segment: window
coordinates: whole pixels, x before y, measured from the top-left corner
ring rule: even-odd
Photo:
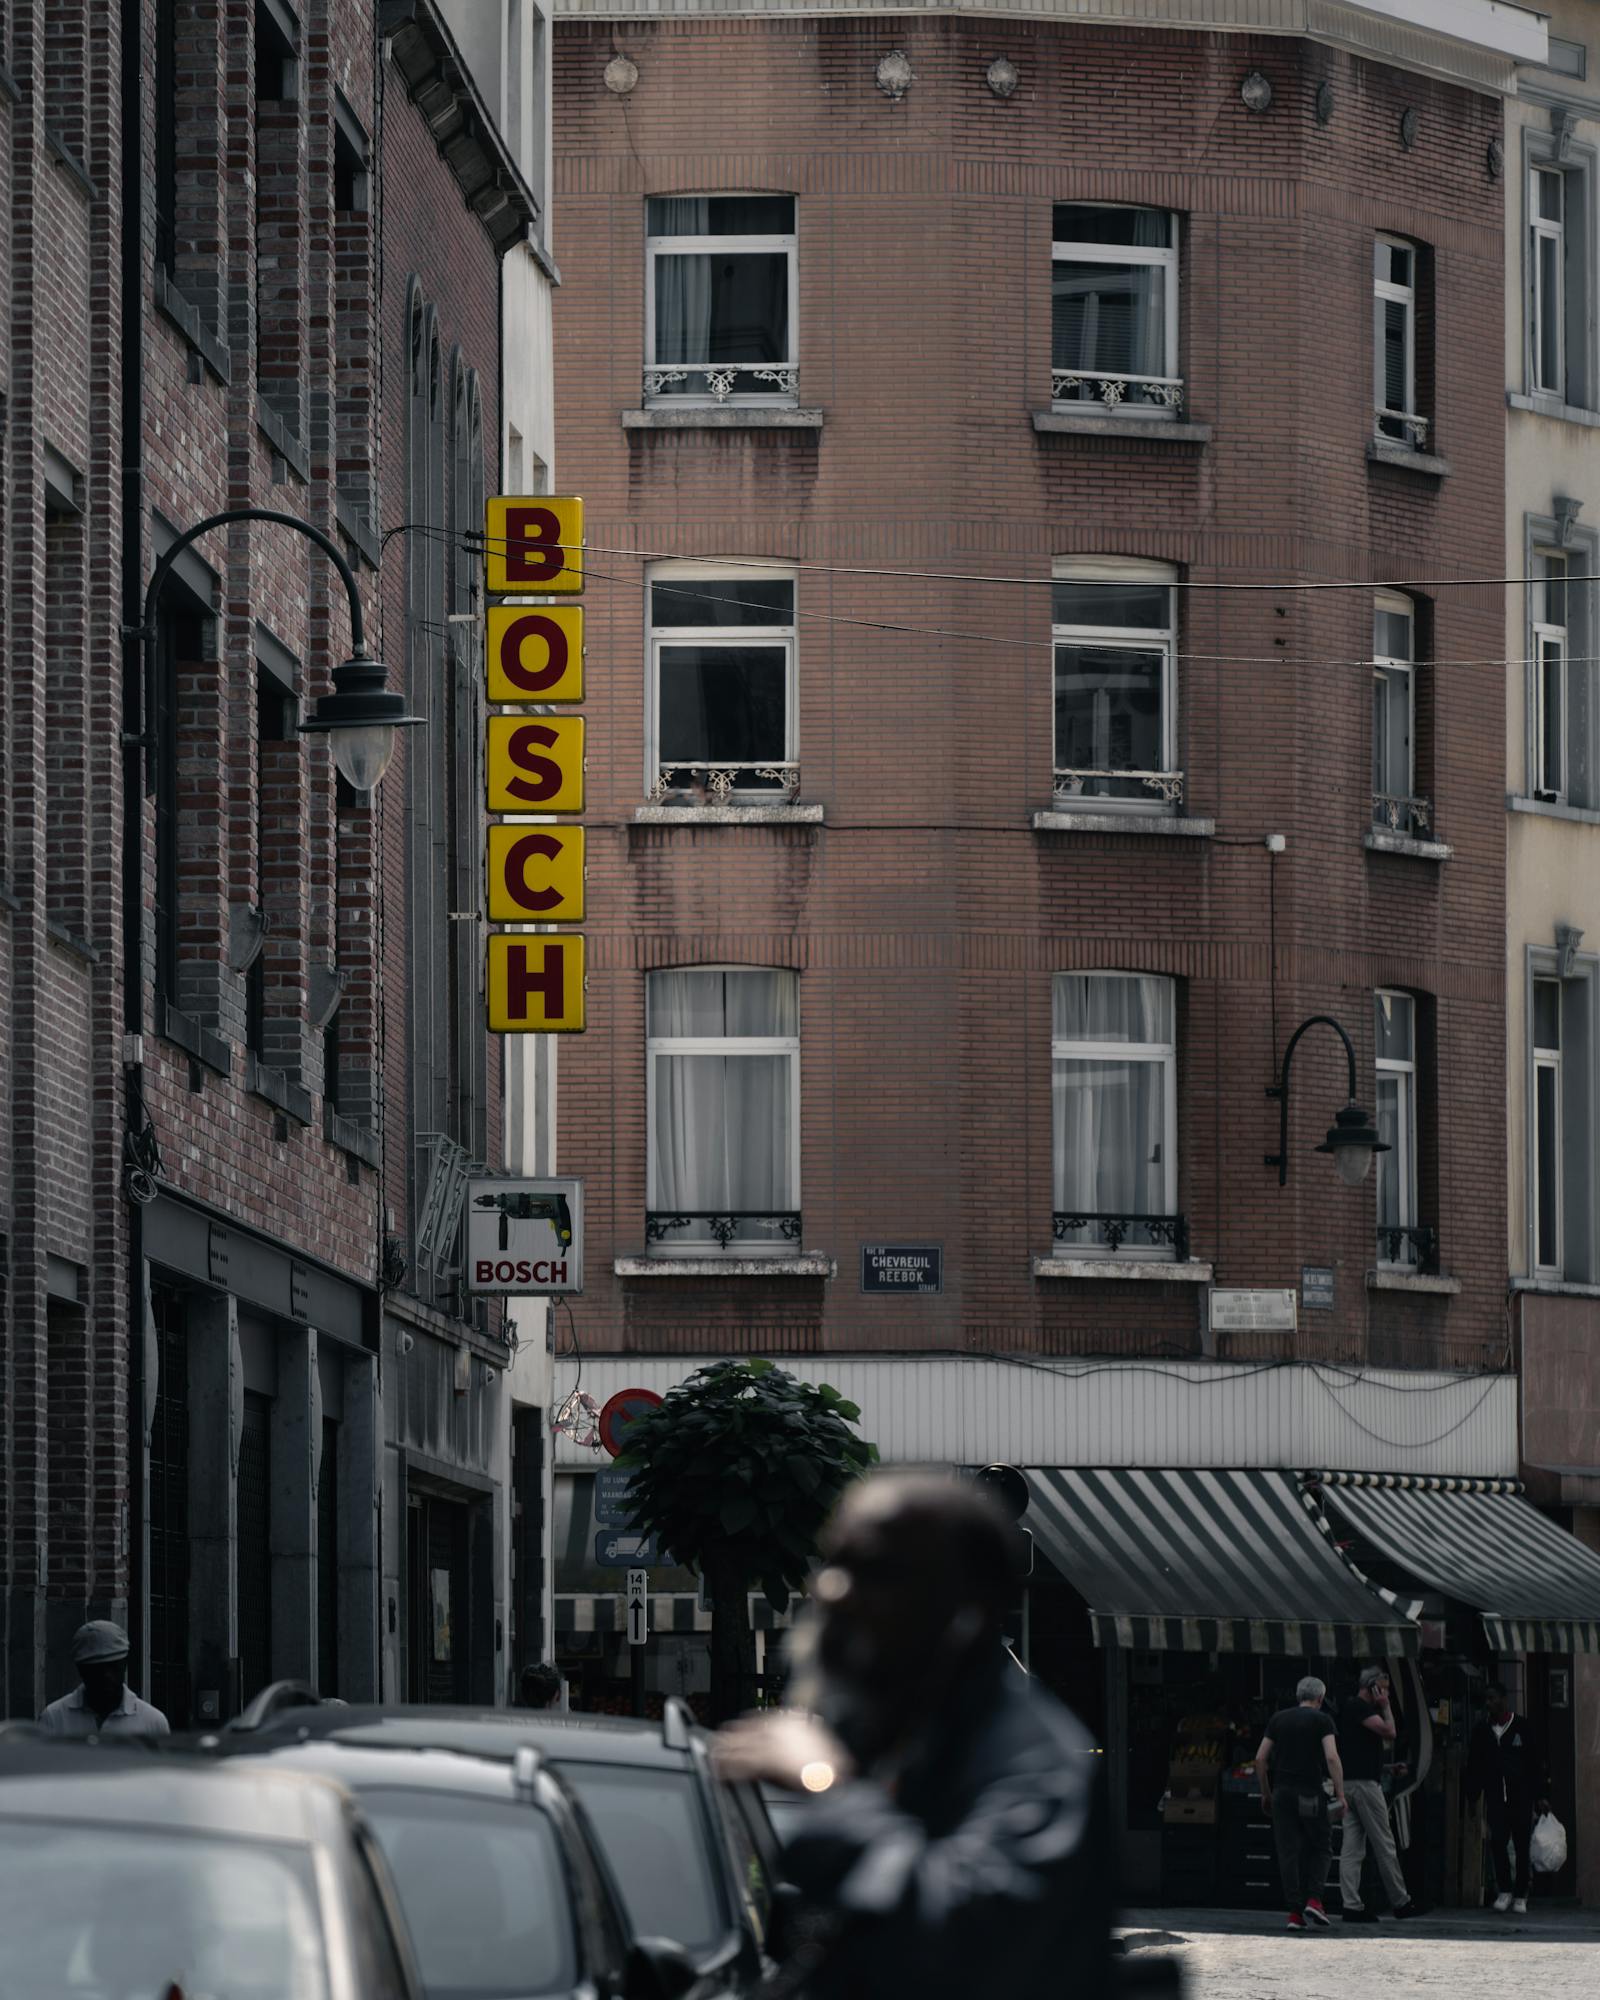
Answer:
[[[1101,403],[1125,412],[1160,416],[1182,407],[1183,386],[1177,375],[1177,257],[1175,216],[1157,209],[1058,204],[1054,207],[1052,289],[1052,398],[1058,403]]]
[[[1076,1254],[1187,1255],[1186,1230],[1176,1208],[1175,1006],[1173,981],[1156,976],[1114,973],[1057,975],[1052,987],[1053,1238]]]
[[[720,572],[695,563],[653,567],[649,580],[649,666],[654,739],[647,782],[652,800],[699,796],[717,804],[746,796],[789,797],[799,788],[796,743],[795,581],[753,565]]]
[[[1111,558],[1058,559],[1053,592],[1054,714],[1054,794],[1058,804],[1089,797],[1126,806],[1172,807],[1182,801],[1183,775],[1175,770],[1174,673],[1176,571],[1167,565]]]
[[[1538,1274],[1559,1276],[1563,1273],[1562,1236],[1562,1117],[1561,981],[1552,979],[1533,980],[1534,1145],[1533,1150],[1534,1203],[1533,1208],[1534,1263]]]
[[[1421,448],[1427,439],[1428,423],[1417,410],[1417,252],[1415,246],[1390,237],[1378,237],[1375,248],[1374,287],[1374,319],[1376,426],[1379,435]]]
[[[648,1124],[647,1243],[657,1254],[785,1254],[799,1249],[799,1012],[797,976],[787,971],[698,967],[650,974],[647,987]]]
[[[795,200],[790,195],[651,197],[646,202],[646,398],[654,401],[673,398],[741,404],[794,398],[797,390],[795,327],[796,267]]]
[[[304,431],[302,416],[305,295],[301,181],[304,142],[298,92],[298,22],[283,0],[256,0],[254,22],[256,378],[265,406],[297,443]]]
[[[1566,259],[1564,239],[1565,209],[1565,176],[1558,168],[1536,167],[1531,170],[1529,192],[1531,349],[1534,390],[1565,395],[1565,369],[1564,364]]]
[[[1429,803],[1416,795],[1414,742],[1416,711],[1415,607],[1409,597],[1381,592],[1373,602],[1373,823],[1396,831],[1426,833],[1430,817]]]
[[[1567,793],[1568,700],[1567,557],[1561,552],[1536,549],[1533,561],[1533,644],[1535,796],[1549,802],[1565,801]]]
[[[1376,1154],[1378,1245],[1379,1265],[1416,1268],[1424,1259],[1424,1233],[1418,1226],[1416,1021],[1414,998],[1402,992],[1380,991],[1375,994],[1376,1097],[1378,1134],[1390,1150]]]

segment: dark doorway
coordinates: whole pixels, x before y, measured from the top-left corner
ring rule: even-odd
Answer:
[[[468,1508],[463,1502],[428,1493],[411,1493],[408,1506],[408,1700],[458,1704],[467,1701],[469,1657]]]
[[[338,1629],[339,1587],[339,1423],[332,1418],[322,1419],[322,1448],[317,1503],[318,1692],[325,1696],[338,1693],[339,1665]]]
[[[237,1502],[238,1627],[242,1701],[251,1700],[271,1679],[271,1614],[270,1467],[271,1397],[246,1390],[239,1458]]]
[[[173,1729],[187,1728],[191,1721],[188,1655],[190,1612],[187,1314],[183,1293],[158,1282],[150,1288],[156,1351],[157,1383],[149,1456],[149,1627],[150,1685],[146,1697],[166,1714]]]

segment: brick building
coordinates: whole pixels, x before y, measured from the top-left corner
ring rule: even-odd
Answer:
[[[472,926],[449,922],[478,866],[481,679],[468,623],[476,583],[460,538],[498,472],[499,260],[539,227],[538,207],[434,5],[134,3],[118,12],[44,4],[6,9],[0,115],[6,122],[6,687],[0,985],[10,1006],[0,1204],[5,1249],[3,1514],[8,1714],[30,1714],[71,1679],[64,1645],[85,1614],[123,1618],[134,1637],[135,1683],[181,1724],[229,1712],[268,1680],[290,1673],[351,1695],[501,1691],[509,1434],[503,1329],[460,1292],[432,1169],[447,1146],[476,1163],[500,1160],[500,1052],[483,1032]],[[335,561],[303,535],[257,520],[184,537],[212,513],[278,511],[318,528],[355,574],[371,646],[421,718],[376,793],[351,792],[304,721],[352,645],[350,609]],[[158,557],[177,552],[148,628],[143,599]]]
[[[1199,1701],[1250,1717],[1299,1656],[1386,1650],[1419,1662],[1407,1698],[1464,1714],[1493,1649],[1466,1591],[1410,1591],[1434,1625],[1237,1628],[1214,1580],[1177,1602],[1112,1604],[1072,1535],[1074,1480],[1103,1479],[1133,1538],[1160,1539],[1148,1477],[1169,1481],[1168,1519],[1211,1519],[1241,1478],[1276,1497],[1234,1546],[1295,1546],[1307,1472],[1503,1481],[1518,1469],[1505,1307],[1503,689],[1502,552],[1505,402],[1499,372],[1503,95],[1545,44],[1534,17],[1465,3],[1448,36],[1381,2],[1284,18],[1223,2],[1180,31],[1131,6],[917,15],[709,3],[677,12],[566,0],[556,22],[556,184],[566,246],[556,319],[559,454],[589,516],[590,1031],[563,1056],[564,1167],[586,1177],[589,1291],[574,1308],[587,1388],[667,1387],[703,1356],[760,1351],[845,1384],[889,1458],[1030,1466],[1044,1567],[1030,1606],[1033,1662],[1104,1728],[1135,1881],[1153,1889],[1175,1850],[1158,1812],[1175,1720]],[[574,1476],[558,1496],[558,1637],[603,1699],[619,1666],[607,1579],[588,1557],[588,1482]],[[1386,1149],[1355,1191],[1311,1151],[1348,1097],[1345,1052],[1326,1026],[1299,1042],[1290,1082],[1287,1184],[1279,1186],[1276,1082],[1295,1028],[1317,1014],[1340,1025]],[[1427,1893],[1464,1894],[1456,1743],[1432,1777]],[[690,1639],[661,1641],[656,1686],[694,1685]],[[663,1573],[661,1616],[691,1628],[690,1579]],[[1243,1851],[1218,1834],[1213,1883],[1240,1888]],[[1395,1586],[1371,1529],[1341,1538]]]

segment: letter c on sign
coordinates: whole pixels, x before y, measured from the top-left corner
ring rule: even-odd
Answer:
[[[504,868],[504,877],[507,889],[521,907],[533,915],[558,907],[563,901],[562,893],[553,886],[534,890],[528,879],[529,864],[536,859],[555,861],[563,851],[563,842],[553,834],[532,832],[515,841],[507,853]]]

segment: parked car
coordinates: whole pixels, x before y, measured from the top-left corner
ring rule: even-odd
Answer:
[[[672,1701],[660,1723],[510,1710],[472,1710],[425,1706],[275,1705],[245,1714],[223,1734],[230,1749],[323,1751],[429,1750],[509,1764],[524,1747],[577,1799],[621,1899],[627,1931],[635,1940],[671,1940],[683,1949],[697,1978],[696,1992],[737,2000],[756,1991],[770,1967],[778,1849],[756,1787],[730,1792],[711,1773],[707,1742],[681,1703]],[[347,1778],[375,1818],[382,1838],[383,1818],[361,1777]],[[419,1935],[418,1948],[427,1971],[429,1948]],[[404,1901],[407,1871],[396,1863]]]
[[[22,1996],[225,1994],[232,2000],[421,2000],[422,1990],[393,1883],[378,1844],[347,1793],[314,1778],[145,1748],[34,1740],[9,1732],[0,1747],[0,1992]]]

